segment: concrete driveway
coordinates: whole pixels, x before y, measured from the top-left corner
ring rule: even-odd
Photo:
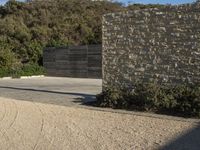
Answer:
[[[122,150],[120,149],[132,150],[149,149],[147,150],[162,149],[174,149],[178,150],[187,149],[199,149],[200,145],[200,129],[198,121],[188,121],[166,117],[147,116],[139,114],[117,113],[106,111],[99,111],[96,109],[90,110],[88,106],[80,107],[82,103],[94,100],[94,95],[101,91],[101,80],[89,79],[55,78],[40,78],[8,80],[0,80],[0,150],[81,150]]]
[[[91,79],[69,78],[65,78],[47,77],[44,77],[40,78],[20,79],[4,80],[0,80],[0,96],[3,97],[16,99],[20,100],[31,101],[42,103],[57,104],[57,105],[68,106],[75,105],[77,106],[83,103],[86,103],[94,100],[95,99],[95,95],[101,92],[102,88],[102,80],[98,79]]]

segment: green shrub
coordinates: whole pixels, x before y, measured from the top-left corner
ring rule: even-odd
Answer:
[[[2,41],[0,41],[0,68],[6,68],[4,69],[8,68],[12,68],[19,64],[19,63],[15,55],[12,50],[12,47]]]
[[[42,67],[36,64],[26,64],[28,65],[23,65],[23,67],[21,69],[21,76],[25,76],[38,75],[44,75],[45,73],[45,69]]]
[[[137,84],[132,91],[127,91],[119,89],[114,88],[110,88],[103,91],[101,94],[97,95],[97,105],[102,107],[106,107],[119,108],[131,110],[148,111],[159,113],[162,113],[174,115],[192,117],[200,117],[200,85],[174,85],[176,86],[154,84],[150,83],[152,84]]]
[[[124,108],[122,107],[126,108],[126,100],[125,102],[123,98],[124,94],[122,91],[115,89],[110,89],[108,90],[107,90],[98,95],[97,96],[98,101],[97,101],[100,106],[105,107],[120,108]]]
[[[200,117],[200,86],[190,86],[182,85],[184,86],[179,86],[173,89],[173,94],[174,98],[176,101],[177,105],[174,107],[175,111],[180,112],[178,113],[183,113],[187,115],[198,116]]]
[[[10,70],[6,68],[0,68],[0,78],[5,77],[11,76],[10,75]]]
[[[26,76],[39,75],[44,75],[45,73],[45,69],[42,67],[36,64],[25,64],[27,65],[23,65],[15,68],[0,68],[0,77],[9,77],[18,78],[22,76]]]

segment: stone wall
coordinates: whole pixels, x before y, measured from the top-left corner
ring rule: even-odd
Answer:
[[[169,6],[159,9],[148,9],[129,12],[111,13],[103,16],[103,87],[116,86],[123,88],[131,86],[138,82],[154,82],[175,84],[180,83],[200,83],[200,5],[198,3],[193,4],[174,6]]]
[[[45,48],[43,54],[43,64],[46,69],[48,77],[49,76],[72,77],[87,78],[102,78],[102,45],[86,45],[82,46],[74,46],[55,48],[53,47]]]

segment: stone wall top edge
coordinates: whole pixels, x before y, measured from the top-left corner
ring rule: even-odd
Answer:
[[[138,10],[129,10],[117,12],[113,12],[109,13],[103,15],[103,18],[116,15],[124,15],[134,13],[146,12],[146,11],[150,12],[148,11],[162,11],[166,9],[170,10],[171,9],[176,9],[177,11],[188,8],[196,7],[200,9],[200,4],[196,3],[187,3],[187,4],[171,5],[166,5],[161,8],[149,8]]]

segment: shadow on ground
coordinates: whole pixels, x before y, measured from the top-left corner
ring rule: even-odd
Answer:
[[[160,149],[161,150],[199,150],[200,148],[200,124],[198,124],[197,127],[194,128],[188,131],[175,139],[172,140]]]
[[[3,97],[19,100],[29,101],[34,102],[51,104],[67,106],[74,105],[86,105],[91,106],[96,100],[96,96],[93,94],[88,94],[76,92],[65,92],[46,90],[39,89],[27,88],[12,87],[6,86],[0,86],[0,96]]]

